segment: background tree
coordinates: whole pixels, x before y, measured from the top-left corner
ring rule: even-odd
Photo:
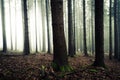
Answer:
[[[114,41],[114,58],[117,59],[118,57],[118,30],[117,17],[117,0],[114,0],[114,38],[115,36]]]
[[[117,19],[118,17],[118,59],[120,62],[120,0],[118,0],[117,4],[118,6],[118,10],[117,8],[118,12],[118,14],[117,12],[118,16]]]
[[[83,0],[83,35],[84,39],[83,37],[84,48],[84,52],[85,56],[88,56],[87,49],[86,34],[86,11],[85,13],[86,9],[85,4],[85,0]]]
[[[103,42],[104,38],[104,33],[103,28],[104,30],[103,19],[103,4],[104,0],[95,0],[95,61],[93,65],[94,65],[94,66],[105,67],[104,58],[104,40]]]
[[[43,45],[42,51],[45,52],[46,50],[46,46],[45,48],[46,42],[46,6],[45,2],[47,2],[45,0],[41,0],[41,4],[42,14],[42,24],[43,36],[43,41],[42,45]]]
[[[37,18],[36,13],[37,15],[36,10],[36,2],[37,4],[36,0],[34,0],[35,10],[35,23],[36,35],[36,53],[38,53],[38,39],[37,35],[38,37],[37,30],[38,30],[37,27],[37,21],[36,16]]]
[[[12,28],[11,21],[12,23],[11,19],[12,21],[11,16],[11,12],[12,14],[11,9],[11,0],[9,0],[9,16],[10,28],[10,33],[11,41],[10,39],[11,43],[11,50],[13,50],[13,39],[12,32]]]
[[[68,39],[69,44],[68,42],[68,48],[69,56],[73,57],[75,53],[75,36],[74,33],[75,35],[74,31],[75,27],[74,29],[74,19],[72,19],[76,16],[73,16],[72,12],[73,14],[72,5],[72,0],[69,0],[68,3],[68,37],[69,41]],[[75,7],[74,5],[73,7]]]
[[[91,0],[91,29],[92,41],[92,47],[91,45],[92,49],[92,54],[94,54],[94,12],[95,14],[94,9],[94,0]]]
[[[57,66],[53,69],[58,70],[60,70],[61,67],[67,65],[68,65],[67,51],[66,46],[65,38],[64,31],[64,26],[63,22],[64,24],[63,19],[63,0],[51,0],[52,15],[52,21],[53,35],[53,40],[54,50],[53,59],[53,63]]]
[[[49,26],[50,28],[49,23],[49,17],[50,19],[49,13],[50,15],[49,10],[49,0],[46,0],[46,14],[47,26],[47,30],[48,42],[48,53],[51,53],[50,48],[50,29]]]
[[[6,35],[5,24],[5,17],[4,4],[4,0],[1,0],[1,8],[2,20],[2,26],[3,38],[3,51],[1,52],[6,52],[7,50]]]
[[[24,54],[26,55],[30,54],[29,41],[29,32],[28,25],[28,21],[27,8],[27,0],[23,0],[23,3],[24,7],[23,5],[24,11]]]
[[[111,12],[112,4],[112,0],[110,0],[109,9],[109,59],[112,59],[112,16],[111,18],[112,14],[111,16],[112,10]]]

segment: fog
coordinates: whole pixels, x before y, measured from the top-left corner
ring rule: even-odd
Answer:
[[[50,37],[50,45],[51,53],[53,49],[52,34],[52,29],[51,18],[51,14],[50,1],[49,4],[49,22],[49,26],[48,28],[47,24],[46,15],[47,17],[46,10],[46,5],[45,0],[28,0],[28,19],[29,33],[30,47],[31,53],[34,53],[36,51],[36,47],[37,48],[39,52],[47,52],[48,48],[48,33],[47,29],[51,30],[50,31],[49,33]],[[24,24],[23,11],[23,7],[22,0],[4,0],[5,19],[6,36],[7,40],[7,47],[8,51],[23,51],[24,37],[23,33],[24,31]],[[76,52],[82,52],[83,50],[83,21],[82,0],[75,0],[75,34]],[[92,5],[90,0],[86,0],[86,21],[87,43],[88,51],[90,52],[93,45],[92,40],[92,31],[93,31],[94,31],[94,6],[90,6]],[[109,12],[109,0],[106,0],[104,4],[104,34],[105,52],[108,52],[109,50]],[[64,0],[64,27],[66,39],[66,43],[68,46],[68,18],[67,4],[67,0]],[[2,23],[1,12],[2,10],[0,5],[0,49],[2,50],[3,45],[2,36]],[[91,17],[93,14],[93,25],[92,22],[91,21]],[[93,13],[92,14],[91,9],[93,9]],[[93,30],[92,29],[92,25],[93,26]],[[0,3],[1,5],[1,0]]]

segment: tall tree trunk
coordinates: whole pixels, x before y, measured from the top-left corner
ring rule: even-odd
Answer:
[[[37,44],[38,39],[37,34],[38,36],[37,32],[38,28],[37,30],[37,21],[36,16],[37,18],[36,13],[36,0],[34,0],[35,10],[35,23],[36,35],[36,53],[38,53],[38,42]]]
[[[1,8],[2,20],[2,26],[3,38],[3,51],[1,51],[6,53],[7,49],[6,36],[5,23],[5,17],[4,4],[4,0],[1,0]]]
[[[104,30],[103,19],[103,6],[104,0],[95,0],[95,61],[93,65],[95,66],[104,67],[105,67],[104,58],[104,40],[103,42],[104,38],[104,33],[103,28]]]
[[[85,56],[88,56],[87,50],[87,46],[86,35],[86,11],[85,13],[86,9],[85,4],[85,0],[83,0],[83,35],[84,39],[83,37],[84,48],[84,52]]]
[[[69,41],[68,40],[69,44],[68,42],[68,48],[69,56],[73,57],[75,53],[75,45],[74,32],[74,25],[73,21],[74,23],[73,19],[74,21],[72,14],[73,16],[72,11],[72,0],[69,0],[68,3],[68,33],[69,37],[68,35]]]
[[[92,35],[91,33],[92,37],[92,54],[94,54],[94,6],[93,8],[94,4],[94,2],[95,1],[91,0],[91,31]]]
[[[16,7],[17,1],[15,0],[15,49],[17,52],[17,25],[16,24],[17,20],[16,19],[17,11]]]
[[[55,63],[57,66],[57,70],[60,70],[60,67],[63,66],[68,65],[67,51],[66,46],[65,37],[64,33],[64,29],[63,14],[63,0],[51,0],[52,14],[52,21],[53,35],[53,42],[54,48],[53,63]]]
[[[118,16],[117,19],[118,17],[118,59],[120,62],[120,0],[118,0],[117,6],[118,4],[118,10],[117,8],[118,12],[118,14],[117,12]]]
[[[46,53],[51,53],[50,48],[50,32],[49,28],[50,30],[49,25],[49,0],[46,0],[46,14],[47,26],[47,30],[48,42],[48,52]]]
[[[11,19],[11,0],[9,0],[9,16],[10,28],[10,35],[11,41],[10,39],[11,43],[11,50],[13,50],[13,42],[12,31],[12,27],[11,22],[12,24]]]
[[[74,32],[73,43],[74,41],[73,47],[74,51],[73,49],[74,53],[75,56],[76,52],[76,44],[75,46],[76,40],[76,36],[75,38],[76,34],[75,36],[76,28],[76,21],[75,18],[76,20],[75,14],[76,14],[75,10],[76,12],[75,3],[76,0],[73,0],[73,34]]]
[[[23,5],[24,9],[24,54],[26,55],[30,54],[29,41],[29,31],[28,24],[28,20],[27,7],[27,0],[23,0],[23,3],[24,7]]]
[[[46,50],[45,46],[46,48],[46,37],[45,33],[46,35],[45,28],[46,30],[45,26],[46,28],[45,22],[46,18],[45,14],[46,16],[45,9],[45,0],[41,0],[41,4],[42,12],[42,23],[43,35],[43,46],[42,44],[43,48],[42,51],[45,52]]]
[[[109,58],[111,61],[112,57],[112,23],[111,10],[112,0],[110,0],[109,9]]]
[[[117,0],[114,0],[114,38],[115,36],[114,40],[115,38],[114,43],[114,50],[115,48],[114,53],[114,58],[117,59],[118,57],[118,29],[117,25],[118,27],[117,22]]]

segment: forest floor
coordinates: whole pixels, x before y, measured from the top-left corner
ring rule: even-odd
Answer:
[[[69,64],[73,67],[73,71],[69,72],[54,72],[51,66],[50,66],[52,61],[53,55],[47,54],[38,54],[34,55],[30,55],[26,56],[20,55],[9,56],[1,55],[0,58],[0,80],[120,80],[120,62],[114,60],[110,61],[107,56],[105,59],[105,61],[107,68],[95,67],[90,66],[94,61],[94,57],[89,56],[89,57],[80,56],[76,56],[72,58],[69,57]]]

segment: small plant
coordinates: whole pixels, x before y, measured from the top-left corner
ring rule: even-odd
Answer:
[[[43,64],[40,69],[40,76],[45,76],[45,68],[46,68]]]
[[[91,69],[88,71],[93,72],[99,72],[95,69]]]
[[[74,69],[69,65],[59,66],[55,63],[52,63],[52,66],[55,71],[68,72],[72,71]]]

